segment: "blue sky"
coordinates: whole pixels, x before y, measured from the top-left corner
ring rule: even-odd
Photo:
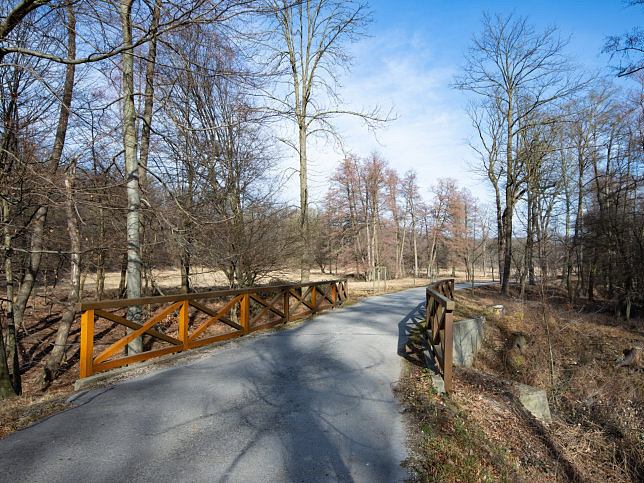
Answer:
[[[477,159],[467,142],[474,134],[465,111],[466,100],[463,94],[450,88],[450,84],[462,68],[464,54],[471,43],[472,36],[480,31],[482,12],[527,16],[530,23],[539,30],[555,24],[564,38],[571,37],[567,52],[572,60],[586,70],[611,75],[609,56],[601,53],[606,36],[630,31],[634,26],[644,24],[644,7],[627,7],[619,0],[589,1],[534,1],[518,3],[508,1],[486,2],[462,1],[402,1],[372,0],[373,22],[368,29],[369,35],[350,47],[355,57],[351,71],[344,78],[341,95],[348,105],[358,109],[372,106],[393,107],[398,119],[379,129],[376,140],[358,120],[342,119],[335,124],[344,136],[346,149],[364,157],[376,150],[402,175],[409,169],[415,169],[424,196],[438,177],[451,177],[468,188],[484,203],[489,200],[489,187],[468,167]],[[320,141],[309,147],[312,196],[320,200],[325,192],[328,178],[341,157],[340,151]],[[634,86],[633,81],[622,81],[618,84]]]

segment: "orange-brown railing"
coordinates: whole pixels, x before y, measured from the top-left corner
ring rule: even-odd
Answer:
[[[198,347],[215,342],[239,337],[251,332],[296,320],[339,305],[347,298],[347,279],[329,281],[218,291],[203,293],[122,300],[83,302],[78,307],[81,314],[80,379],[96,373],[132,363]],[[143,337],[144,352],[131,355],[124,355],[125,346],[138,337]],[[142,310],[142,323],[126,320],[127,307],[140,306]],[[100,334],[100,338],[95,338],[95,334]]]
[[[444,388],[447,393],[452,390],[453,340],[453,312],[455,307],[454,296],[454,279],[445,279],[434,283],[426,289],[426,308],[424,336],[433,352],[444,382]]]

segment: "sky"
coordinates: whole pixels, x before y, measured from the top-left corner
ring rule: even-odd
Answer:
[[[373,13],[373,21],[368,27],[368,35],[349,47],[354,60],[350,70],[344,77],[340,94],[347,106],[359,110],[379,106],[385,110],[392,108],[397,118],[379,129],[374,137],[358,119],[338,118],[335,125],[343,137],[345,150],[365,157],[376,150],[402,176],[409,170],[416,170],[422,195],[428,199],[430,190],[438,178],[455,178],[460,187],[467,187],[483,204],[492,200],[488,182],[475,171],[476,155],[468,143],[475,135],[465,109],[468,100],[463,93],[450,87],[455,77],[462,71],[465,54],[474,35],[481,31],[482,12],[527,16],[530,22],[538,31],[555,24],[563,38],[570,38],[566,51],[572,61],[586,71],[599,71],[602,75],[614,77],[610,56],[601,52],[607,36],[624,33],[644,23],[644,7],[626,7],[622,0],[584,1],[537,1],[521,2],[501,1],[489,2],[416,0],[371,0],[369,4]],[[326,192],[329,178],[342,157],[342,151],[328,142],[319,140],[309,143],[309,187],[313,201],[320,201]],[[619,80],[618,84],[634,87],[633,80]],[[293,168],[297,165],[294,159],[286,162]]]

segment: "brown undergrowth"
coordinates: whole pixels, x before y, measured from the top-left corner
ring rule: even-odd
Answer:
[[[480,435],[482,447],[497,447],[513,471],[499,471],[493,464],[489,474],[493,479],[508,480],[644,481],[644,369],[636,367],[617,367],[624,349],[644,346],[644,327],[641,320],[625,322],[600,305],[569,304],[557,288],[530,287],[522,299],[517,292],[508,297],[501,296],[497,285],[456,292],[457,319],[486,315],[485,341],[472,369],[455,368],[453,393],[448,397],[438,397],[429,390],[422,370],[413,365],[403,385],[410,394],[421,393],[434,402],[422,416],[441,423],[435,405],[451,406],[451,417],[464,420]],[[524,411],[510,389],[510,380],[542,388],[547,391],[553,421],[548,425],[541,424]],[[432,471],[421,471],[419,479],[426,481],[469,481],[482,479],[479,469],[475,466],[467,473],[449,471],[439,477]],[[456,440],[455,447],[449,450],[463,466],[469,466],[467,457],[474,449]],[[420,456],[434,465],[442,458],[429,450],[436,450],[422,443]],[[492,318],[492,305],[504,305],[505,316]],[[426,426],[426,422],[411,425],[413,431]],[[479,458],[485,462],[489,451],[484,450]],[[526,342],[519,347],[515,343],[518,338]],[[450,438],[449,430],[443,437]]]

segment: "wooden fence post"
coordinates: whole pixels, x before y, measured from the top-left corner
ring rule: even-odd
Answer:
[[[247,293],[245,293],[242,298],[241,303],[241,321],[240,321],[244,331],[244,335],[249,333],[250,305],[250,295]]]
[[[180,310],[179,319],[179,338],[183,344],[183,350],[189,349],[188,327],[189,325],[189,303],[187,300],[182,303]]]
[[[93,375],[93,347],[94,325],[94,310],[87,310],[82,313],[81,319],[80,364],[80,379]]]
[[[283,303],[284,323],[285,323],[289,322],[290,314],[290,296],[289,289],[288,287],[284,289],[283,299]]]
[[[316,285],[312,285],[311,294],[311,302],[313,307],[312,311],[314,314],[317,313],[316,293]]]
[[[444,387],[446,392],[451,392],[452,388],[452,376],[453,354],[453,312],[449,310],[444,313],[444,355],[443,353],[444,361],[444,366],[443,370],[444,374]]]

